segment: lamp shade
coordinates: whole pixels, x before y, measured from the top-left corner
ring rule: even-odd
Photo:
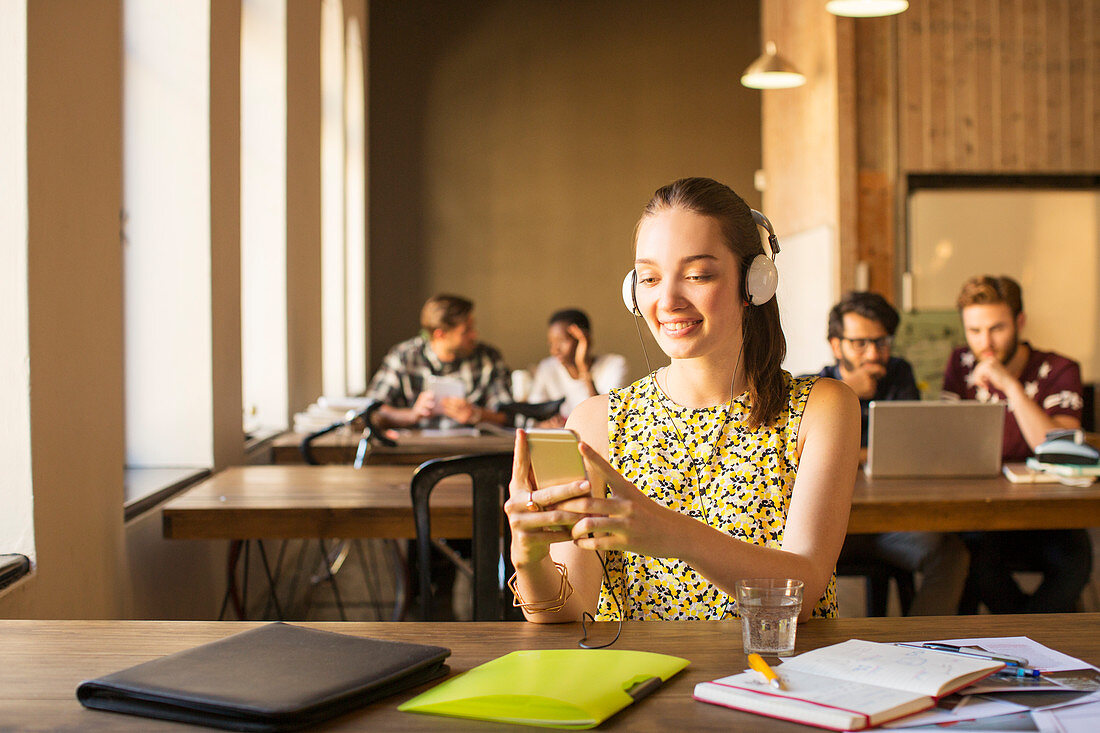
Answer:
[[[908,9],[909,4],[908,0],[830,0],[826,4],[826,10],[834,15],[852,17],[878,17],[898,14]]]
[[[805,78],[789,61],[778,55],[774,42],[769,41],[766,45],[765,52],[746,68],[741,77],[741,84],[747,87],[758,89],[778,89],[798,87],[805,83]]]

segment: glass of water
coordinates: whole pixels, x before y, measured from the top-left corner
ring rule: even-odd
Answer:
[[[803,596],[803,581],[792,579],[757,578],[737,580],[736,593],[741,623],[744,652],[780,656],[789,656],[793,654],[795,645],[797,618],[801,611]]]

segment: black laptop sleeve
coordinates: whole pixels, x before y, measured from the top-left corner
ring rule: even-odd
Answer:
[[[76,695],[84,707],[241,731],[294,731],[446,674],[449,668],[443,663],[451,651],[441,647],[358,637],[280,623],[273,623],[79,684]]]

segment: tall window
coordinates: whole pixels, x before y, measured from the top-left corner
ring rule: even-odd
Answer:
[[[286,256],[286,84],[286,0],[244,0],[242,7],[241,86],[241,153],[242,383],[246,430],[257,428],[284,429],[288,423]]]
[[[367,380],[367,311],[366,288],[368,266],[366,244],[366,125],[367,127],[364,70],[364,50],[358,24],[354,23],[347,28],[346,63],[346,199],[347,324],[347,381],[349,395],[365,391]]]
[[[209,98],[209,58],[210,8],[207,0],[128,0],[124,5],[124,208],[126,459],[129,467],[206,466],[212,465],[211,280]]]
[[[326,395],[339,396],[347,393],[346,295],[345,288],[346,257],[345,246],[345,179],[344,31],[342,3],[338,0],[325,0],[322,6],[321,47],[322,136],[321,142],[322,286],[322,344],[323,390]]]
[[[365,390],[367,377],[366,330],[367,317],[366,290],[366,118],[362,44],[357,22],[345,28],[340,0],[325,0],[322,10],[322,306],[323,388],[327,395],[359,394]]]
[[[0,79],[0,160],[6,161],[0,169],[0,243],[0,402],[0,459],[4,467],[5,480],[0,485],[0,553],[19,553],[34,558],[34,540],[30,434],[27,256],[28,230],[27,159],[27,73],[26,2],[0,2]]]

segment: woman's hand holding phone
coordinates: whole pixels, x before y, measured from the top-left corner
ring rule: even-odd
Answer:
[[[558,446],[550,448],[539,457],[546,486],[537,485],[527,431],[517,430],[512,476],[509,486],[509,497],[504,508],[509,520],[512,536],[511,560],[517,568],[542,560],[549,554],[549,546],[554,543],[573,540],[572,528],[584,516],[561,508],[560,503],[573,499],[590,496],[591,486],[584,473],[574,434],[571,446],[566,439]],[[568,450],[572,450],[580,467],[579,477],[575,468],[569,468]],[[542,432],[562,433],[567,431],[554,430]],[[548,483],[552,480],[564,483]]]

